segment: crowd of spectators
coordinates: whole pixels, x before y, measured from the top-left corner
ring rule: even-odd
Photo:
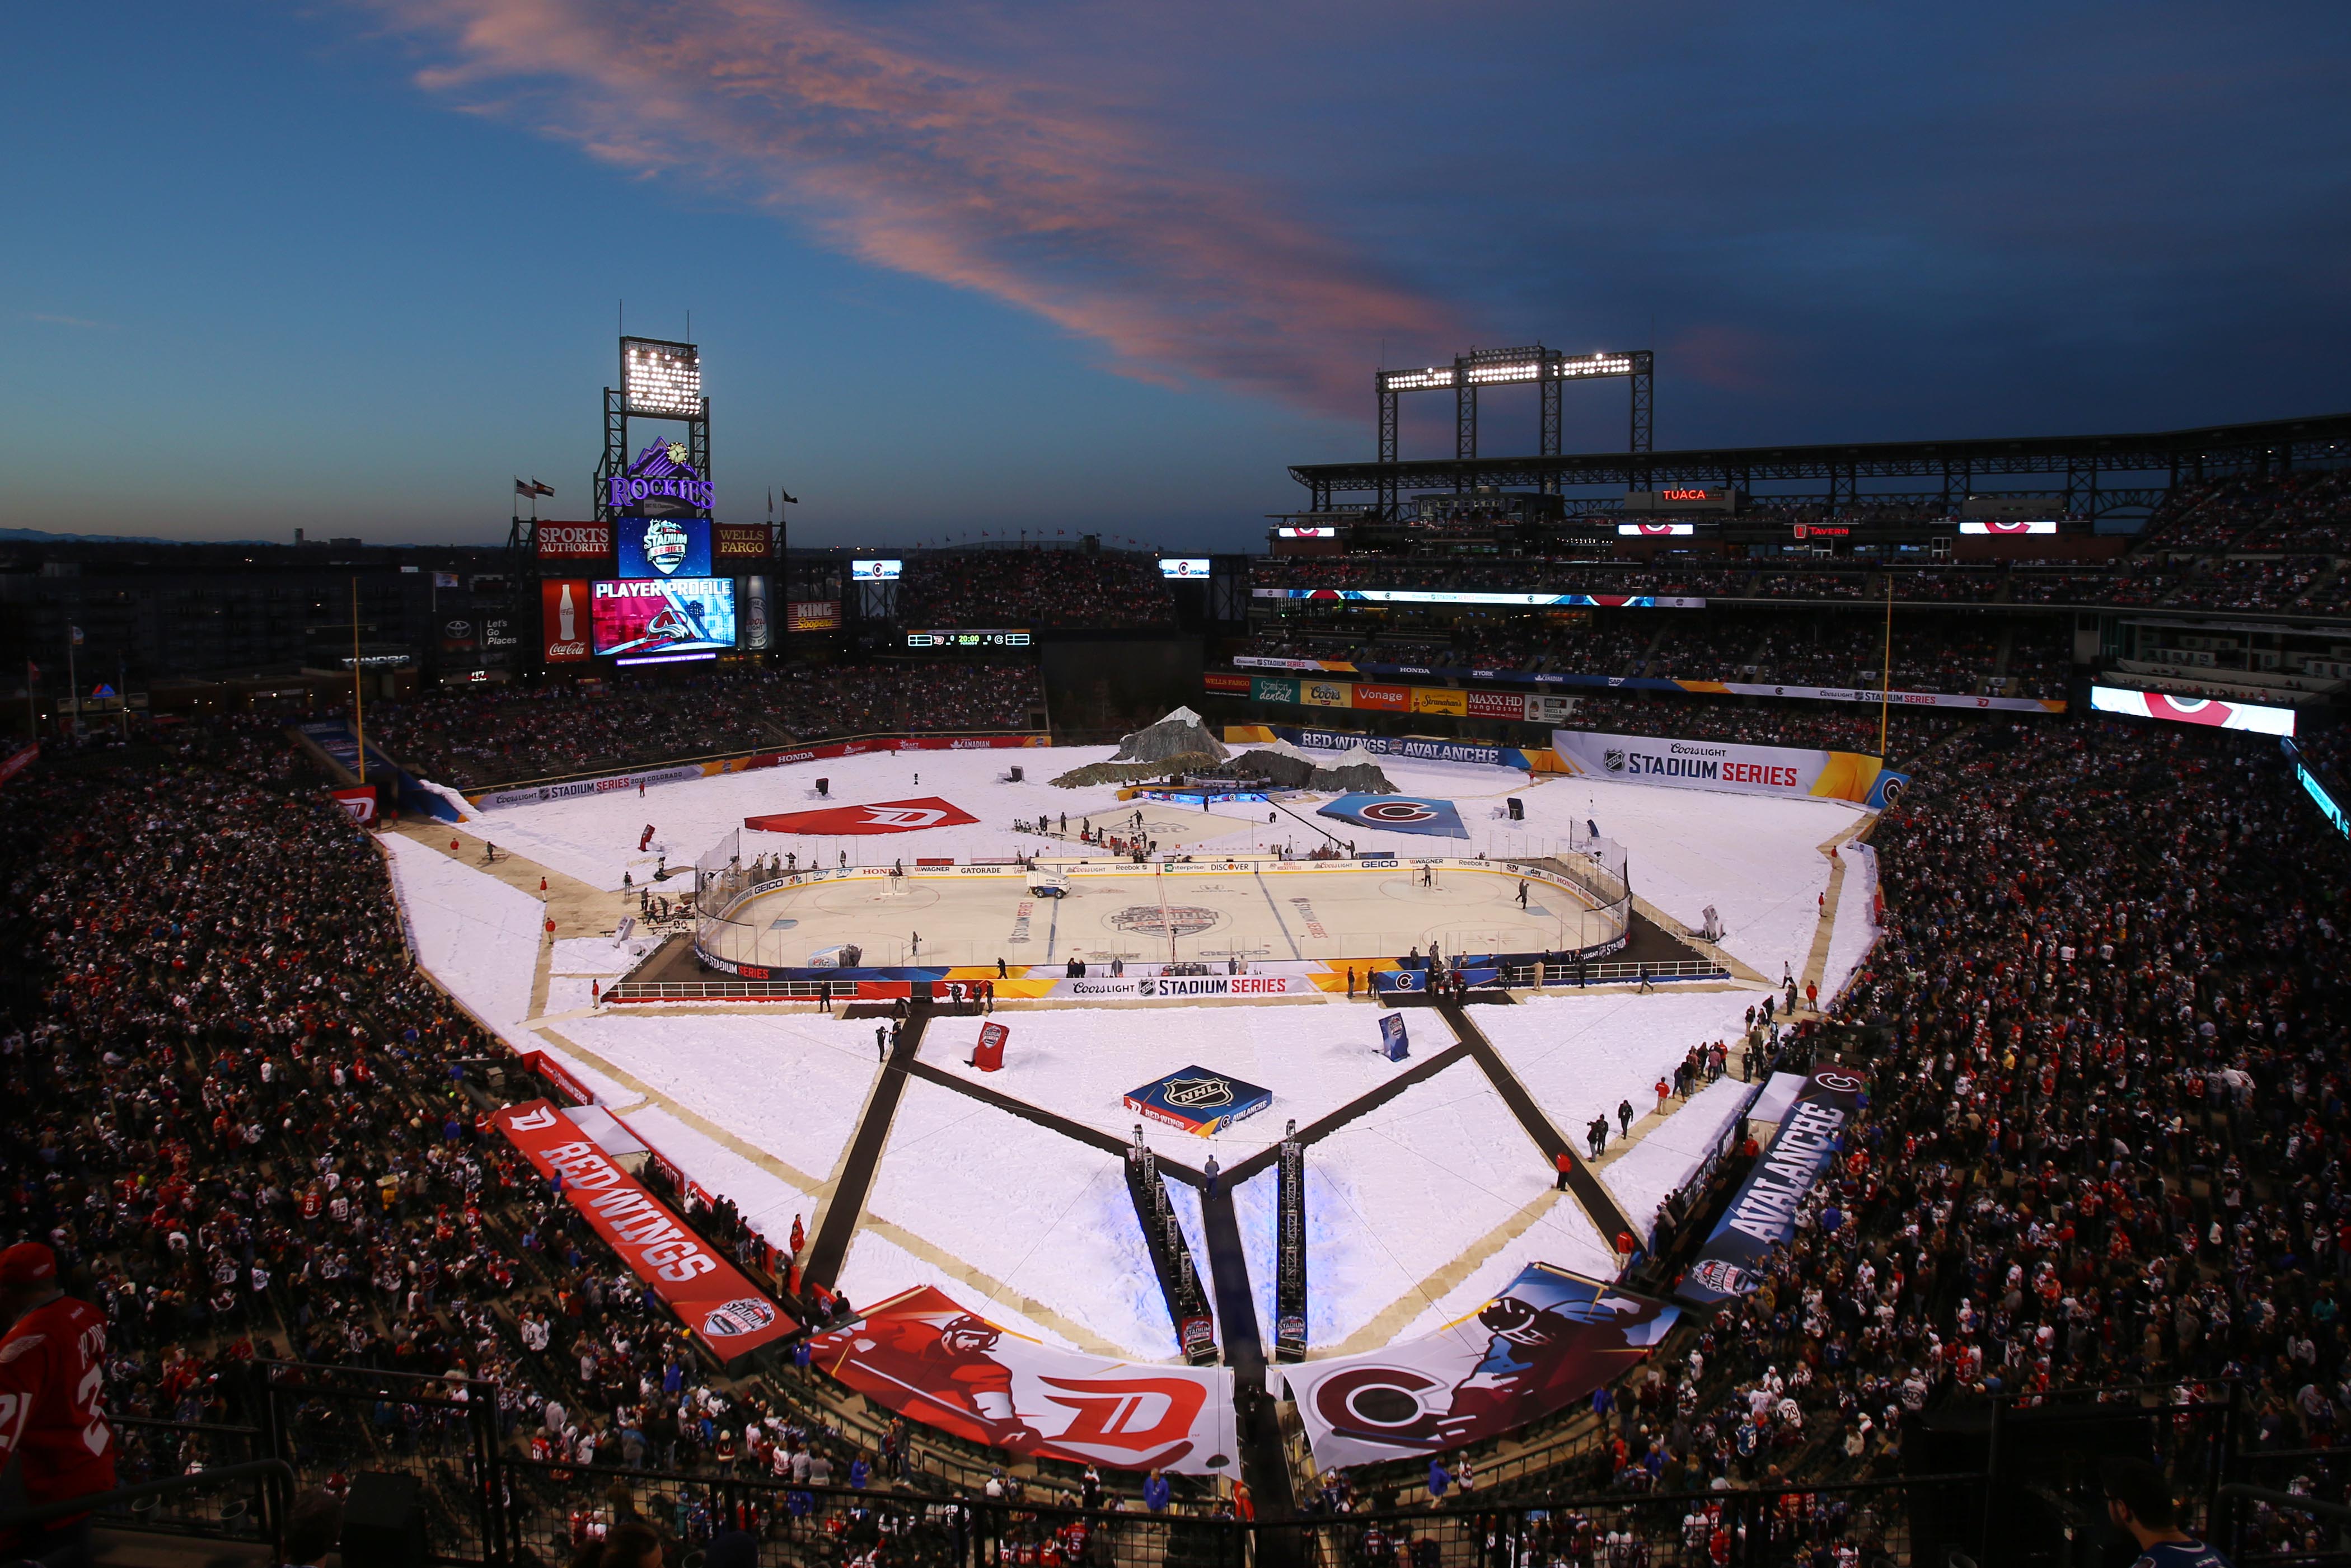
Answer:
[[[2180,586],[2162,601],[2168,607],[2258,610],[2335,607],[2313,602],[2336,569],[2335,558],[2323,556],[2205,556],[2192,561],[2182,575]],[[2326,595],[2339,607],[2340,595]]]
[[[1172,625],[1176,618],[1173,595],[1153,556],[1065,549],[982,549],[930,552],[907,557],[898,592],[898,619],[907,626],[938,628],[1122,628]]]
[[[1027,730],[1044,704],[1037,669],[1029,664],[908,662],[887,665],[799,667],[745,673],[717,672],[460,690],[371,708],[367,716],[371,742],[422,777],[458,790],[605,768],[617,769],[841,736],[890,732]]]
[[[2150,517],[2141,534],[2141,545],[2154,547],[2342,553],[2351,550],[2351,469],[2301,470],[2279,475],[2241,475],[2182,485]]]

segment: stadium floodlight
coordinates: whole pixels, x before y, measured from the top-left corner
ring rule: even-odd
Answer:
[[[703,418],[704,407],[697,347],[694,344],[624,337],[621,341],[622,391],[628,414],[695,420]]]

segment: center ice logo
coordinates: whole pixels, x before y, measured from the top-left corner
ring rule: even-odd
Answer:
[[[1234,1096],[1229,1080],[1222,1078],[1201,1078],[1179,1077],[1167,1081],[1163,1092],[1169,1105],[1187,1108],[1224,1106],[1233,1103]]]
[[[1179,938],[1207,931],[1219,923],[1219,911],[1203,907],[1173,905],[1165,906],[1130,906],[1112,917],[1111,923],[1119,929],[1140,935],[1167,938]]]

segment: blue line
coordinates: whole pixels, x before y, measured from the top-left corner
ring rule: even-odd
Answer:
[[[1253,872],[1259,884],[1261,892],[1276,919],[1277,927],[1283,936],[1292,953],[1293,959],[1303,961],[1296,941],[1280,913],[1279,908],[1264,878],[1261,868],[1257,868]]]

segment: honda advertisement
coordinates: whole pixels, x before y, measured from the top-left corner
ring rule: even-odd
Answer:
[[[597,581],[591,586],[593,651],[598,657],[732,649],[736,642],[735,586],[732,579],[698,577],[674,580]]]
[[[1676,1305],[1538,1262],[1530,1264],[1475,1315],[1429,1335],[1363,1355],[1313,1361],[1278,1368],[1297,1404],[1315,1464],[1323,1469],[1420,1457],[1497,1437],[1589,1397],[1594,1388],[1614,1381],[1662,1342],[1680,1314]]]
[[[1858,1074],[1837,1067],[1814,1072],[1797,1094],[1770,1147],[1759,1159],[1676,1290],[1681,1299],[1702,1306],[1752,1293],[1761,1277],[1760,1264],[1793,1236],[1797,1212],[1839,1151],[1843,1127],[1860,1104],[1867,1081]]]
[[[1857,753],[1558,730],[1552,733],[1555,751],[1568,774],[1656,785],[1754,794],[1840,799],[1883,808],[1897,795],[1907,776],[1883,772],[1881,758]]]
[[[809,1344],[816,1367],[895,1412],[967,1440],[1027,1455],[1136,1471],[1154,1469],[1207,1476],[1238,1473],[1230,1371],[1221,1368],[1131,1363],[1056,1349],[1005,1330],[970,1312],[935,1287],[920,1286],[872,1306],[855,1327],[814,1337]]]
[[[794,1332],[798,1325],[726,1260],[707,1249],[658,1201],[548,1100],[541,1099],[497,1111],[495,1120],[502,1132],[542,1175],[559,1183],[565,1198],[724,1364]]]

